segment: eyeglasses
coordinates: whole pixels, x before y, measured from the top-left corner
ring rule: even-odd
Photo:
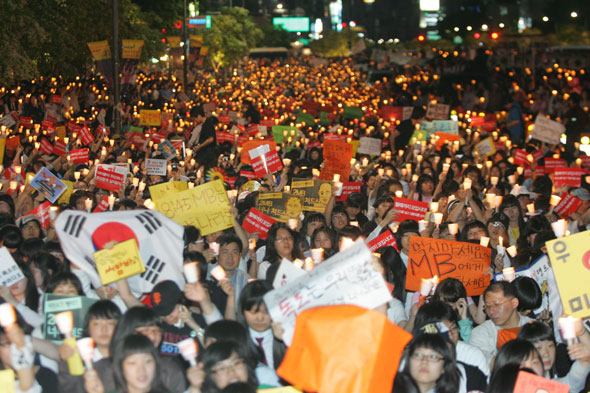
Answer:
[[[484,311],[487,310],[496,309],[500,308],[506,303],[512,300],[512,298],[499,302],[496,302],[492,304],[484,304]]]
[[[293,240],[293,238],[291,237],[282,237],[280,238],[276,238],[276,241],[280,243],[287,242],[292,242]]]
[[[428,362],[429,363],[437,363],[443,360],[443,357],[432,354],[429,355],[421,353],[413,353],[410,358],[419,362],[420,362],[424,360]]]
[[[219,376],[227,376],[230,372],[231,371],[235,371],[244,367],[245,367],[245,364],[242,359],[238,358],[239,359],[234,359],[231,363],[217,367],[211,369],[212,372]]]

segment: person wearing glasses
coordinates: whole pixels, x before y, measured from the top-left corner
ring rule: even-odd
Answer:
[[[299,247],[296,242],[297,234],[284,223],[278,222],[271,226],[269,230],[266,242],[266,253],[263,261],[258,265],[257,274],[257,279],[269,279],[272,283],[271,275],[274,279],[274,274],[276,274],[276,270],[284,258],[290,261],[294,261],[294,259],[303,257]],[[269,268],[276,265],[276,267],[269,272]],[[267,274],[272,272],[272,275]]]
[[[491,283],[483,294],[485,312],[489,319],[472,330],[470,338],[470,344],[482,350],[488,362],[491,363],[499,348],[505,343],[515,338],[520,330],[520,327],[532,321],[530,318],[520,315],[518,308],[519,302],[516,289],[512,283],[505,281],[500,281]]]

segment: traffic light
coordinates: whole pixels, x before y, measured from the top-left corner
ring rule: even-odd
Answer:
[[[499,33],[495,32],[493,32],[491,33],[491,37],[493,40],[497,40],[499,37]]]
[[[418,41],[422,42],[425,41],[425,36],[423,35],[419,35],[418,37]]]
[[[479,32],[475,32],[477,33],[474,33],[474,37],[475,39],[479,39],[481,36]]]

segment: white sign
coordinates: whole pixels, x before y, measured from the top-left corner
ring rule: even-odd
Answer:
[[[280,322],[284,330],[283,339],[289,346],[293,338],[296,316],[303,311],[314,307],[332,305],[349,304],[372,309],[389,302],[392,298],[381,275],[374,270],[371,261],[371,254],[363,239],[358,239],[352,247],[336,254],[306,274],[266,294],[264,300],[273,321]]]
[[[426,117],[432,119],[444,120],[448,119],[450,110],[450,105],[444,104],[435,104],[429,103],[427,110]]]
[[[381,145],[382,143],[381,139],[366,137],[361,137],[360,142],[357,149],[357,153],[378,156],[381,154]]]
[[[6,127],[11,127],[16,124],[16,122],[14,118],[13,118],[11,114],[8,114],[0,118],[0,125],[4,125]]]
[[[284,258],[283,259],[280,265],[273,282],[273,287],[277,288],[281,287],[306,274],[306,271],[295,266],[294,263]]]
[[[155,159],[147,158],[146,161],[146,171],[147,175],[158,175],[165,176],[167,173],[167,160],[163,159]]]
[[[24,275],[12,257],[12,256],[5,246],[0,249],[0,285],[9,287],[14,284],[23,279]]]
[[[565,132],[565,126],[558,122],[548,119],[541,114],[537,115],[531,135],[531,139],[532,138],[551,144],[559,144],[561,135]]]

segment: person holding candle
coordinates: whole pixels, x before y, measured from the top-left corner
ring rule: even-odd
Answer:
[[[509,226],[509,220],[507,216],[502,213],[496,213],[488,220],[487,225],[490,241],[490,246],[493,250],[502,250],[502,248],[498,248],[498,246],[505,247],[508,240],[507,229]],[[505,251],[503,253],[498,251],[493,260],[492,266],[496,272],[500,272],[504,268],[510,266],[510,260]]]
[[[301,231],[304,235],[307,242],[308,248],[314,248],[311,239],[313,233],[317,228],[321,227],[326,226],[326,219],[324,214],[316,212],[312,212],[307,214],[303,221]]]
[[[410,192],[409,199],[412,199],[428,203],[432,202],[435,185],[433,177],[427,174],[423,174],[419,176],[415,189]]]
[[[221,266],[226,273],[227,283],[218,282],[222,290],[227,294],[233,289],[233,293],[234,299],[238,299],[242,290],[247,283],[250,277],[245,271],[240,268],[240,260],[243,250],[243,243],[241,239],[235,235],[225,234],[216,239],[219,246],[219,254],[217,258],[217,265],[209,265],[209,270],[208,279],[212,278],[210,272],[217,266]],[[232,289],[229,284],[233,287]]]
[[[276,274],[276,270],[283,258],[293,261],[297,258],[302,259],[303,257],[301,250],[295,241],[297,234],[284,223],[277,222],[273,224],[269,230],[266,242],[266,253],[263,261],[258,266],[257,275],[258,279],[268,279],[272,281],[269,275],[271,266],[277,266],[273,269]]]
[[[324,260],[330,257],[339,251],[337,250],[338,245],[336,233],[331,229],[324,226],[316,229],[313,233],[311,237],[311,247],[318,249],[323,249],[323,258]]]
[[[504,246],[516,245],[521,232],[525,227],[524,216],[520,204],[515,196],[511,195],[508,195],[503,198],[502,203],[499,208],[499,211],[508,217],[509,221],[509,225],[506,231],[508,235],[507,243],[506,241]]]

